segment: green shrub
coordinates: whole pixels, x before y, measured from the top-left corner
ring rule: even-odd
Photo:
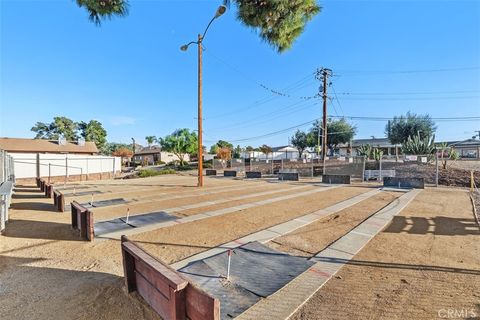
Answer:
[[[175,174],[176,172],[176,170],[172,169],[168,169],[158,170],[160,171],[150,169],[146,169],[144,170],[140,170],[139,175],[139,177],[143,178],[148,177],[160,175],[171,174]]]

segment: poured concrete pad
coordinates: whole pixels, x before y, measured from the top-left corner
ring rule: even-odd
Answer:
[[[152,224],[154,224],[174,220],[178,218],[165,212],[155,212],[151,213],[133,216],[129,217],[128,224],[126,222],[126,217],[119,218],[105,221],[98,222],[94,224],[94,231],[96,236],[98,236],[122,230],[128,230],[134,228],[146,226]]]
[[[83,206],[86,208],[92,208],[108,206],[122,204],[130,203],[129,202],[123,198],[116,198],[114,199],[103,200],[95,201],[94,199],[93,204],[93,206],[90,202],[86,203],[82,203],[82,207]]]
[[[227,271],[228,253],[224,252],[190,264],[179,270],[201,288],[221,301],[221,308],[222,318],[235,317],[255,303],[262,297],[266,297],[274,293],[314,264],[304,258],[292,256],[276,251],[257,242],[251,242],[235,249],[232,254],[230,276],[230,282],[224,281]]]
[[[103,194],[104,192],[97,190],[93,191],[89,191],[75,192],[70,192],[66,193],[62,192],[64,196],[69,196],[67,197],[74,196],[84,196],[94,194]]]

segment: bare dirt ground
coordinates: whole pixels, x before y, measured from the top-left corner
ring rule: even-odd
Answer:
[[[433,319],[447,318],[448,312],[467,312],[477,320],[480,314],[480,230],[472,215],[472,207],[468,194],[462,191],[440,190],[429,189],[422,192],[399,216],[395,217],[391,224],[371,241],[353,260],[339,271],[336,276],[322,288],[294,315],[293,319]]]
[[[256,192],[260,192],[279,189],[289,193],[288,189],[283,186],[273,186],[269,184],[266,184],[262,186],[257,185],[249,186],[245,185],[243,189],[229,190],[218,190],[213,194],[203,194],[185,195],[180,198],[168,198],[156,200],[154,198],[150,199],[142,199],[125,204],[110,206],[95,208],[92,211],[96,220],[96,221],[119,217],[125,215],[128,207],[131,215],[140,214],[150,212],[158,211],[165,209],[188,205],[232,197],[252,194],[253,196]]]
[[[366,247],[354,260],[340,271],[341,279],[333,279],[322,289],[295,315],[296,319],[309,319],[328,318],[342,319],[385,318],[400,319],[432,318],[438,307],[469,306],[479,302],[480,252],[478,239],[479,231],[472,222],[471,205],[467,193],[443,189],[437,191],[429,190],[422,192],[397,220]],[[38,189],[32,186],[18,187],[6,232],[0,236],[0,319],[101,319],[160,319],[149,306],[134,294],[128,294],[124,291],[120,243],[116,240],[79,241],[78,235],[69,228],[70,214],[55,212],[50,199],[46,199]],[[325,207],[372,189],[356,185],[335,189],[183,224],[131,236],[150,253],[167,263],[172,263],[220,244]],[[295,248],[314,252],[349,228],[355,221],[382,206],[394,195],[386,192],[355,205],[355,209],[342,211],[336,219],[316,225],[325,236],[318,237],[313,230],[302,240],[316,242],[305,246],[293,241]],[[128,188],[131,184],[138,187],[155,185],[163,192],[182,194],[196,184],[196,177],[182,176],[170,176],[109,182]],[[252,190],[279,189],[272,197],[280,195],[293,186],[303,185],[305,190],[321,188],[305,181],[299,183],[271,184],[264,181],[248,182]],[[242,185],[243,181],[227,179],[206,179],[207,188]],[[109,188],[108,180],[94,183]],[[206,206],[195,212],[221,208]],[[295,233],[293,238],[285,237],[286,244],[299,235]],[[215,199],[223,199],[220,192]],[[404,225],[413,222],[415,226]],[[412,309],[411,315],[405,312]]]
[[[355,205],[321,219],[313,223],[288,234],[275,239],[267,244],[271,247],[293,255],[311,257],[327,247],[333,242],[348,232],[366,219],[371,215],[378,211],[403,194],[398,192],[382,192]]]
[[[157,258],[168,264],[176,262],[195,254],[212,248],[232,240],[237,239],[252,233],[292,219],[331,205],[335,203],[368,191],[370,189],[357,187],[345,187],[326,191],[320,193],[277,202],[272,204],[239,211],[224,215],[173,226],[132,236],[130,238],[140,244],[144,249]]]

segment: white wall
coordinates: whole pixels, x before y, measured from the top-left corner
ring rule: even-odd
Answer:
[[[266,160],[266,159],[270,160],[272,159],[276,160],[287,159],[298,159],[300,154],[296,151],[280,152],[275,152],[267,154],[267,155],[261,152],[256,151],[252,151],[250,152],[242,152],[240,156],[240,157],[245,158],[253,158],[261,160]]]
[[[51,176],[58,176],[88,174],[98,173],[117,172],[121,171],[121,161],[120,157],[97,156],[85,155],[61,154],[40,154],[40,176],[49,176],[49,166]],[[14,159],[15,174],[16,178],[32,178],[36,177],[36,170],[37,154],[33,153],[9,153]]]

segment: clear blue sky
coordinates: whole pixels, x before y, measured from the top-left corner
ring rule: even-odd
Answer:
[[[319,1],[323,8],[288,52],[280,54],[259,39],[255,32],[241,25],[235,18],[235,6],[212,25],[204,44],[204,138],[206,146],[219,139],[235,140],[263,135],[301,124],[321,116],[321,104],[316,100],[302,100],[297,97],[314,95],[319,87],[312,73],[319,67],[330,67],[335,75],[329,90],[332,98],[339,97],[329,102],[329,115],[390,117],[408,112],[427,113],[434,117],[480,116],[480,1],[332,1]],[[34,137],[30,129],[36,121],[50,122],[54,116],[64,115],[77,121],[99,119],[108,130],[108,141],[129,142],[132,136],[142,143],[146,135],[164,136],[181,127],[196,129],[197,62],[195,46],[184,52],[179,51],[179,46],[193,39],[203,29],[221,1],[131,1],[130,14],[125,18],[115,18],[98,27],[88,21],[86,12],[76,6],[75,1],[16,1],[0,0],[1,40],[0,136],[19,137]],[[452,140],[470,138],[480,127],[480,121],[438,122],[437,140]],[[353,120],[358,129],[357,138],[383,137],[385,122]],[[293,130],[260,139],[237,142],[242,145],[284,145]],[[260,85],[291,95],[284,97],[273,94]],[[396,73],[392,71],[429,71]]]

